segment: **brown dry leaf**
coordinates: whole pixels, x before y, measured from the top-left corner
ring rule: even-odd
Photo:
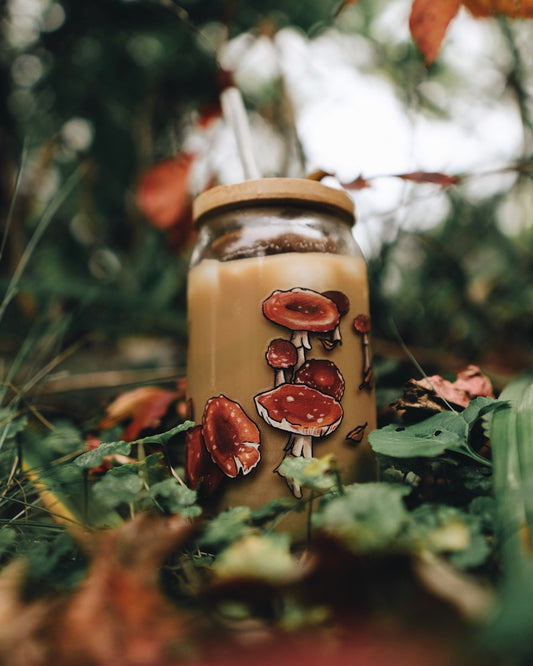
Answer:
[[[412,37],[425,58],[426,64],[431,64],[436,57],[449,24],[459,11],[461,0],[414,0],[411,10],[409,25]]]
[[[533,18],[533,0],[463,0],[463,4],[471,13],[475,17],[488,17],[497,14],[503,14],[511,18]]]
[[[421,184],[426,183],[436,184],[446,188],[456,184],[460,182],[461,177],[456,175],[449,175],[439,172],[433,172],[417,171],[409,173],[399,174],[396,177],[406,180]]]
[[[371,187],[371,184],[369,180],[365,178],[361,175],[360,175],[352,181],[348,183],[342,183],[342,187],[346,189],[353,190],[358,190],[365,189]]]
[[[161,666],[177,662],[189,638],[200,626],[200,620],[179,610],[162,592],[160,585],[160,570],[164,559],[189,538],[193,529],[190,523],[179,516],[164,518],[144,514],[114,529],[95,533],[83,532],[77,536],[91,559],[89,570],[84,580],[77,589],[63,597],[23,603],[20,591],[23,582],[20,576],[16,589],[0,589],[0,663],[15,666]]]
[[[178,223],[183,218],[187,218],[186,214],[189,208],[191,199],[189,192],[189,176],[194,159],[194,155],[187,153],[183,153],[173,158],[166,160],[154,166],[141,177],[137,188],[136,199],[138,207],[152,224],[161,229],[167,229]],[[186,219],[187,224],[190,222]]]
[[[489,378],[483,374],[478,366],[471,365],[457,373],[457,380],[453,382],[447,380],[439,375],[435,375],[419,380],[410,379],[404,387],[404,397],[395,404],[396,409],[414,409],[432,412],[444,411],[447,402],[459,407],[467,407],[471,400],[479,396],[494,397],[493,387]]]
[[[147,386],[138,388],[120,395],[107,407],[106,414],[98,426],[102,429],[106,429],[129,419],[132,419],[121,437],[125,440],[130,441],[136,439],[143,430],[157,428],[172,402],[182,397],[180,390],[172,391],[153,386]]]

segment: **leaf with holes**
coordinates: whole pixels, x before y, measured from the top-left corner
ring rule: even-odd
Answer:
[[[473,426],[483,415],[508,405],[505,401],[498,401],[491,398],[480,397],[473,400],[463,412],[454,412],[448,411],[439,413],[419,423],[405,427],[394,425],[389,425],[370,433],[369,438],[372,447],[376,453],[399,458],[426,457],[435,457],[448,452],[452,452],[467,456],[484,465],[491,465],[488,461],[477,454],[470,446],[468,440]]]

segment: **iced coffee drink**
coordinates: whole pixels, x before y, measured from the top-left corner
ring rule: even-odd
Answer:
[[[242,225],[234,224],[239,211],[226,210],[210,221],[215,228],[222,218],[226,221],[193,263],[188,280],[189,340],[187,382],[196,427],[188,433],[186,463],[189,482],[203,493],[217,498],[219,509],[240,505],[258,507],[277,497],[302,498],[302,489],[283,473],[282,463],[286,458],[334,456],[344,483],[367,478],[375,470],[367,442],[367,433],[376,426],[371,353],[369,343],[370,325],[366,265],[359,253],[353,251],[351,235],[347,242],[350,252],[345,252],[333,225],[340,224],[350,229],[345,220],[335,221],[331,208],[320,213],[331,233],[320,232],[309,222],[317,216],[316,209],[309,213],[305,202],[283,202],[281,209],[266,208],[263,200],[256,216],[248,210]]]

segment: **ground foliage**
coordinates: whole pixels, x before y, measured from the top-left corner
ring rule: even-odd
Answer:
[[[1,255],[3,373],[0,418],[0,660],[11,665],[229,663],[359,663],[440,663],[521,664],[531,659],[531,506],[533,419],[530,378],[510,381],[532,362],[532,238],[528,215],[531,186],[530,59],[514,16],[529,16],[529,3],[464,2],[475,16],[497,13],[504,54],[493,63],[521,114],[525,138],[519,155],[495,175],[509,184],[472,195],[476,174],[416,172],[386,174],[407,184],[409,195],[432,188],[448,201],[444,218],[429,230],[402,231],[398,211],[390,212],[382,245],[369,262],[380,428],[370,436],[382,469],[380,482],[345,486],[330,458],[287,464],[285,474],[311,493],[307,503],[279,500],[257,510],[241,507],[210,517],[197,492],[188,488],[183,477],[184,385],[173,382],[125,393],[104,415],[104,401],[123,392],[114,385],[78,392],[73,413],[66,393],[55,399],[44,380],[71,354],[83,370],[100,367],[128,335],[172,336],[174,376],[186,341],[184,286],[191,238],[190,203],[195,191],[218,181],[215,169],[194,186],[193,170],[206,158],[183,148],[191,134],[207,135],[219,118],[218,93],[232,78],[221,67],[216,40],[245,34],[272,39],[280,28],[297,25],[312,40],[331,30],[363,36],[373,55],[373,68],[394,83],[407,112],[416,106],[432,117],[446,117],[421,83],[449,86],[454,69],[436,55],[448,47],[441,39],[461,2],[412,3],[412,38],[392,45],[379,40],[378,22],[388,2],[123,2],[59,0],[20,20],[27,8],[13,1],[1,9],[6,46],[0,59],[0,209],[4,227]],[[464,405],[447,404],[441,393],[401,396],[401,385],[418,371],[409,354],[428,371],[449,375],[468,363],[483,363],[495,381],[497,398],[483,394]],[[294,136],[282,77],[245,101],[283,137]],[[283,156],[274,175],[310,175],[303,145]],[[377,185],[384,175],[364,173],[343,184],[354,196]],[[283,531],[285,517],[302,511],[308,528],[297,538]],[[133,364],[154,371],[154,357]],[[509,234],[501,216],[519,221]]]
[[[303,657],[314,644],[317,662],[335,653],[340,663],[358,663],[369,650],[378,663],[388,663],[393,646],[407,663],[423,663],[433,651],[443,663],[518,663],[532,654],[530,618],[527,608],[531,577],[529,488],[533,471],[529,449],[533,424],[533,383],[528,377],[512,382],[498,398],[474,397],[466,407],[436,405],[433,416],[406,417],[405,401],[397,400],[397,419],[369,435],[381,466],[381,481],[344,485],[330,456],[287,464],[284,474],[312,492],[308,501],[277,500],[261,508],[237,507],[212,516],[198,491],[187,488],[181,464],[184,434],[193,424],[179,419],[176,402],[168,409],[176,425],[163,433],[157,429],[129,441],[114,438],[127,428],[139,403],[135,390],[118,397],[116,403],[133,405],[129,413],[123,409],[115,424],[100,432],[97,447],[80,428],[65,420],[46,425],[14,408],[13,401],[4,408],[2,475],[6,481],[2,495],[1,557],[4,563],[0,600],[0,658],[10,664],[80,663],[95,664],[225,663],[237,648],[244,664],[252,653],[262,660],[277,653],[282,660]],[[306,513],[307,530],[300,533],[283,531],[283,518],[294,511]],[[489,436],[492,455],[481,454]],[[155,400],[153,391],[144,400]]]

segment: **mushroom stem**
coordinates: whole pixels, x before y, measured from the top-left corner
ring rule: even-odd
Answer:
[[[291,479],[287,478],[283,471],[280,468],[282,462],[289,456],[294,457],[290,453],[286,453],[286,454],[278,467],[273,471],[281,477],[285,479],[286,483],[294,497],[298,499],[301,499],[303,495],[301,486]]]
[[[297,361],[294,367],[294,371],[296,371],[304,364],[306,359],[305,355],[306,351],[311,349],[311,346],[308,332],[304,330],[294,331],[291,337],[291,341],[297,349]]]
[[[311,435],[295,434],[291,434],[285,450],[290,451],[291,456],[298,457],[311,458],[313,454],[312,449],[312,439]]]
[[[362,333],[363,367],[362,372],[363,380],[359,388],[361,389],[370,388],[371,370],[371,363],[369,347],[369,338],[367,333]]]
[[[277,387],[284,383],[286,381],[284,369],[283,368],[279,368],[275,370],[275,379],[274,386]]]

